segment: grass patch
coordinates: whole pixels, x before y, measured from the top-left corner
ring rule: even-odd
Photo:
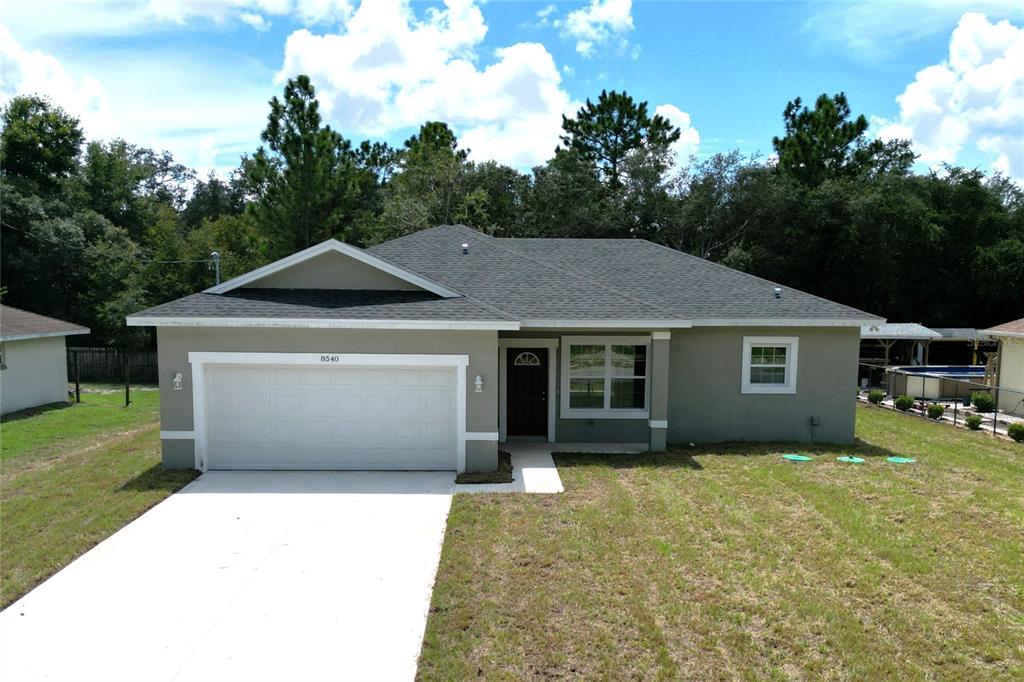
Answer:
[[[464,472],[457,475],[456,480],[456,484],[479,484],[502,483],[510,483],[513,481],[512,472],[511,455],[508,451],[499,450],[498,455],[498,467],[496,471],[492,472]]]
[[[6,606],[195,477],[195,471],[168,471],[161,469],[157,393],[140,391],[132,394],[135,401],[128,409],[123,407],[123,395],[83,394],[83,404],[39,410],[2,423],[0,432],[3,442],[3,466],[0,475],[0,607]]]
[[[560,495],[476,495],[454,497],[419,665],[420,679],[596,678],[601,679],[1021,679],[1024,673],[1024,457],[1017,444],[880,409],[858,407],[858,444],[851,447],[734,444],[647,455],[555,455],[566,492]],[[786,451],[811,454],[812,462],[792,463],[780,458]],[[884,459],[892,454],[917,458],[916,465],[892,465]],[[836,462],[842,453],[864,457],[863,465]]]
[[[90,386],[82,394],[82,403],[55,403],[5,415],[0,421],[0,461],[8,461],[30,453],[34,457],[44,455],[44,451],[57,452],[66,443],[87,437],[127,431],[157,422],[159,415],[159,393],[155,390],[131,390],[131,405],[125,409],[123,389],[120,393]]]

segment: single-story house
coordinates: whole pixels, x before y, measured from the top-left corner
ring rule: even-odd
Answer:
[[[1024,318],[1023,318],[980,331],[999,340],[998,395],[998,408],[1006,412],[1024,417]]]
[[[87,334],[90,330],[79,325],[0,304],[0,415],[28,408],[67,400],[68,393],[65,336]]]
[[[201,292],[133,314],[128,325],[157,327],[164,465],[204,469],[391,469],[494,470],[500,442],[521,437],[552,442],[645,442],[655,452],[672,443],[748,440],[851,441],[854,435],[856,375],[861,325],[884,322],[873,315],[640,239],[497,239],[464,226],[446,224],[362,250],[333,239]]]

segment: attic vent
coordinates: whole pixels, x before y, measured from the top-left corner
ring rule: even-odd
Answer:
[[[469,244],[467,243],[462,243],[462,251],[463,255],[467,255],[469,252]]]
[[[774,293],[774,298],[777,299],[781,299],[782,295],[782,289],[779,287],[774,287],[773,291]]]

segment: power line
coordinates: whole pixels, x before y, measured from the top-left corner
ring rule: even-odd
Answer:
[[[150,259],[132,258],[133,262],[148,264],[173,264],[196,263],[210,263],[214,260],[210,258],[200,259],[180,259],[168,260]],[[54,246],[64,246],[61,243],[27,231],[21,228],[12,225],[3,221],[0,221],[1,226],[14,230],[32,238]],[[112,257],[117,257],[111,254],[103,254]]]

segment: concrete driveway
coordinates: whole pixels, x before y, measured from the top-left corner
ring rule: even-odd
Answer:
[[[0,614],[0,675],[1,679],[194,680],[413,679],[453,489],[452,473],[291,472],[209,472],[68,566]]]

